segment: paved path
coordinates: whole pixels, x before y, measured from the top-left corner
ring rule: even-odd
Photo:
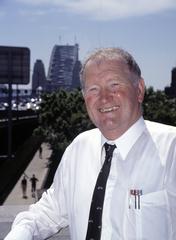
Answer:
[[[37,189],[41,189],[41,187],[45,178],[48,169],[47,167],[48,161],[51,154],[51,150],[48,144],[44,143],[42,145],[42,158],[39,157],[39,151],[36,152],[33,159],[28,166],[24,172],[27,177],[27,198],[23,198],[22,190],[21,185],[21,181],[24,175],[23,174],[5,201],[3,205],[28,205],[33,203],[37,200],[36,199],[35,197],[32,197],[31,190],[31,184],[30,179],[34,173],[37,179],[38,179],[37,184]]]
[[[27,205],[21,206],[23,205],[14,205],[16,206],[10,205],[3,205],[5,206],[0,206],[0,240],[4,239],[4,238],[10,230],[11,226],[12,223],[14,219],[17,214],[18,213],[22,211],[27,210],[28,206]]]
[[[28,205],[3,205],[5,206],[0,206],[0,240],[3,240],[4,238],[8,233],[10,231],[11,225],[15,217],[19,212],[24,211],[28,209]],[[70,240],[68,228],[64,229],[59,233],[47,239],[50,240]]]
[[[46,176],[46,175],[48,168],[48,162],[52,152],[48,144],[44,143],[42,145],[42,158],[40,158],[40,155],[38,150],[36,153],[33,159],[28,166],[25,171],[26,176],[28,176],[27,180],[27,199],[23,198],[21,186],[21,181],[23,177],[23,174],[7,198],[4,203],[3,206],[0,206],[0,240],[1,240],[6,236],[10,229],[12,223],[17,213],[27,209],[29,205],[36,202],[37,198],[32,197],[31,190],[31,182],[28,180],[32,177],[33,173],[39,181],[37,183],[37,190],[40,190],[41,187]],[[54,237],[48,238],[51,240],[69,240],[69,233],[68,229],[63,229],[60,233],[53,236]]]

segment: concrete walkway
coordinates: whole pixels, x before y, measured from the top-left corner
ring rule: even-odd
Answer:
[[[42,185],[47,173],[48,169],[47,164],[48,166],[48,161],[51,155],[51,150],[48,144],[44,143],[40,146],[42,146],[42,158],[40,158],[40,155],[38,150],[36,153],[33,159],[30,163],[26,169],[24,173],[26,175],[27,181],[27,198],[23,198],[22,190],[21,185],[21,181],[24,175],[23,174],[5,201],[3,205],[28,205],[33,203],[37,201],[37,197],[32,197],[31,190],[31,183],[30,179],[34,173],[38,180],[37,182],[36,189],[41,189]]]
[[[28,205],[2,205],[4,206],[0,206],[0,240],[3,240],[6,235],[7,235],[11,228],[12,223],[15,217],[19,212],[24,211],[28,209]],[[46,239],[50,240],[70,240],[69,232],[68,228],[62,230],[58,233],[49,238]],[[24,238],[25,240],[25,237]]]
[[[31,193],[31,184],[30,179],[34,173],[38,180],[36,189],[37,189],[36,193],[41,191],[40,190],[41,188],[46,176],[48,169],[49,158],[50,158],[52,152],[49,145],[45,143],[44,143],[40,146],[42,146],[42,158],[40,158],[40,154],[38,150],[29,164],[24,173],[26,175],[27,179],[27,198],[23,198],[22,190],[21,185],[21,181],[24,175],[22,175],[2,206],[0,206],[0,240],[2,240],[7,234],[10,231],[11,225],[14,219],[17,214],[18,213],[22,211],[27,210],[29,205],[36,202],[37,201],[37,193],[35,198],[33,197]],[[69,232],[67,227],[66,229],[64,229],[59,233],[47,239],[54,240],[69,240]]]

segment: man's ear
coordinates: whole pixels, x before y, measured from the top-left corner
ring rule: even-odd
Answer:
[[[139,103],[142,103],[144,98],[145,90],[145,83],[143,78],[140,78],[139,82],[138,83],[138,99]]]
[[[81,89],[81,91],[83,98],[85,98],[85,94],[83,89]]]

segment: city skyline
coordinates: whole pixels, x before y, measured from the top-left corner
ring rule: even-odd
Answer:
[[[126,0],[122,1],[118,0],[112,0],[108,1],[102,0],[80,0],[82,1],[66,0],[2,0],[0,4],[0,26],[1,32],[0,45],[13,46],[22,46],[29,47],[31,51],[31,76],[34,64],[37,59],[41,59],[44,63],[46,74],[48,74],[48,70],[51,53],[54,45],[79,44],[79,59],[82,61],[89,52],[99,47],[105,47],[116,46],[124,48],[132,54],[140,65],[147,87],[152,86],[156,89],[164,90],[164,87],[169,86],[171,81],[171,69],[176,66],[176,34],[175,30],[176,14],[176,2],[173,0],[155,0],[157,1],[145,0],[141,1],[135,0],[134,1]]]

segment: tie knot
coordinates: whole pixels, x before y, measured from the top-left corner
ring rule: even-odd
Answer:
[[[116,147],[116,146],[117,145],[113,144],[114,145],[106,143],[104,145],[106,153],[106,157],[108,154],[109,157],[112,156],[113,152]]]

